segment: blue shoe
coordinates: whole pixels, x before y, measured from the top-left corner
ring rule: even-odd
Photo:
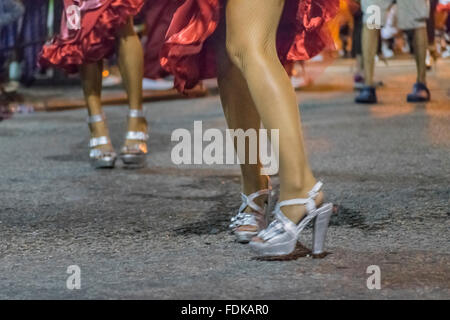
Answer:
[[[376,88],[372,86],[366,86],[361,89],[361,90],[358,95],[355,99],[355,102],[358,103],[373,104],[377,103]]]
[[[430,101],[431,97],[430,91],[424,83],[423,83],[418,82],[414,84],[412,93],[408,94],[407,97],[407,102],[426,102]]]

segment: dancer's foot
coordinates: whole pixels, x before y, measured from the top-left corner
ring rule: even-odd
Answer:
[[[270,209],[271,189],[270,185],[268,189],[261,190],[251,194],[248,196],[242,193],[241,195],[242,203],[237,215],[232,218],[231,221],[230,228],[235,235],[238,242],[243,243],[247,243],[262,230],[267,226],[267,216]]]
[[[145,158],[148,152],[147,139],[148,141],[148,125],[142,110],[130,110],[128,120],[128,130],[123,148],[121,150],[121,158],[124,163],[128,165],[139,165],[145,162]]]
[[[109,135],[108,129],[105,118],[104,114],[99,114],[88,117],[88,121],[91,134],[91,138],[89,143],[90,149],[89,155],[92,165],[96,168],[113,168],[117,157],[110,140]]]
[[[308,194],[308,197],[285,200],[278,203],[275,209],[275,219],[270,225],[251,240],[250,247],[260,255],[265,256],[287,255],[293,251],[302,231],[311,221],[315,220],[314,234],[313,239],[313,255],[322,255],[324,251],[325,240],[329,222],[332,212],[332,204],[322,204],[317,207],[316,202],[323,201],[323,196],[320,191],[323,183],[318,182]],[[293,210],[299,212],[295,215],[302,218],[297,222],[287,217],[285,213],[289,211],[288,207],[294,208]],[[318,200],[319,194],[322,198],[322,200]],[[303,211],[303,215],[299,213]],[[283,212],[280,210],[284,208]]]

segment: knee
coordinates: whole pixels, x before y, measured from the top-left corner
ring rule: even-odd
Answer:
[[[127,38],[137,36],[137,35],[134,29],[133,21],[130,17],[130,19],[127,23],[122,26],[116,31],[116,35],[120,42],[121,41],[126,41]]]
[[[248,69],[249,65],[256,63],[264,59],[269,56],[269,51],[267,47],[263,45],[249,41],[244,41],[228,40],[227,38],[226,45],[226,50],[229,57],[232,62],[243,72]]]
[[[248,49],[242,42],[241,44],[237,41],[227,39],[226,44],[226,50],[229,57],[232,63],[237,66],[240,70],[242,70],[245,64],[246,57],[248,54]]]

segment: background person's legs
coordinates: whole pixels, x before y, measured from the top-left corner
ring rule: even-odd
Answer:
[[[87,64],[81,66],[81,72],[82,86],[89,116],[101,115],[103,112],[101,100],[102,78],[103,63],[101,61],[95,63]],[[106,122],[102,121],[89,124],[92,138],[105,136],[109,138],[109,134]],[[101,145],[94,148],[106,151],[113,151],[111,145]]]
[[[436,9],[439,2],[439,0],[430,0],[430,15],[429,19],[427,23],[428,48],[431,58],[432,56],[435,61],[438,57],[438,53],[436,49],[435,37],[436,29]]]
[[[286,72],[279,60],[276,49],[276,34],[279,22],[284,5],[284,0],[268,0],[264,1],[256,0],[228,0],[226,10],[227,36],[227,50],[233,63],[239,68],[248,85],[250,95],[266,129],[279,129],[280,137],[279,153],[280,165],[280,200],[308,197],[308,193],[316,182],[309,166],[305,151],[299,112],[294,89]],[[288,218],[297,223],[304,216],[305,210],[303,206],[293,206],[282,209]],[[322,201],[322,194],[317,201]]]
[[[425,84],[426,82],[426,55],[428,43],[427,32],[426,28],[419,28],[414,30],[414,51],[417,68],[418,74],[417,78],[417,82]]]
[[[392,0],[361,0],[361,7],[363,14],[362,48],[364,71],[364,75],[365,87],[362,88],[355,100],[358,103],[377,103],[376,90],[374,84],[375,57],[377,53],[379,45],[379,40],[380,28],[386,23],[386,14],[389,7],[392,3]]]
[[[426,54],[428,46],[427,25],[427,21],[430,15],[430,4],[428,0],[397,0],[398,10],[398,27],[403,30],[414,30],[414,42],[413,40],[415,58],[417,67],[417,80],[413,87],[413,91],[406,97],[409,102],[421,102],[430,100],[430,94],[428,89],[426,86]]]
[[[377,103],[376,89],[374,84],[374,80],[375,58],[378,48],[379,44],[379,29],[369,29],[365,23],[363,27],[362,38],[362,59],[364,75],[364,85],[359,92],[356,98],[355,97],[355,102],[360,103]]]
[[[418,80],[413,89],[412,93],[408,95],[407,99],[412,102],[429,100],[429,92],[425,85],[426,73],[426,51],[428,44],[426,26],[426,22],[429,16],[429,0],[397,0],[398,25],[399,29],[406,30],[415,29],[415,39],[414,41],[416,62],[418,71]],[[362,90],[355,100],[361,103],[373,103],[377,102],[375,88],[373,85],[374,67],[375,63],[374,59],[378,45],[378,30],[374,29],[370,31],[367,24],[370,20],[371,14],[369,8],[374,5],[381,9],[381,25],[384,25],[385,13],[390,4],[391,0],[362,0],[362,7],[364,15],[364,20],[363,41],[362,39],[364,61],[365,79],[366,87]]]
[[[143,59],[143,49],[139,39],[134,30],[132,17],[129,22],[118,31],[118,64],[126,91],[128,95],[129,107],[133,110],[142,110],[142,86],[144,62]],[[128,122],[128,131],[147,132],[147,124],[144,118],[135,118],[129,117]],[[126,140],[125,145],[134,145],[141,142],[140,141],[130,140]]]
[[[374,80],[375,58],[379,44],[379,29],[370,29],[364,24],[362,35],[362,46],[363,60],[364,70],[365,86],[374,86]]]
[[[362,18],[362,12],[359,7],[359,9],[355,11],[353,15],[354,21],[354,25],[352,37],[353,37],[352,42],[352,57],[356,59],[356,67],[354,79],[354,89],[361,89],[364,84],[364,66],[362,52],[362,31],[363,27]]]

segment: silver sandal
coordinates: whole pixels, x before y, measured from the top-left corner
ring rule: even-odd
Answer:
[[[132,131],[128,131],[125,138],[127,140],[135,140],[140,142],[130,146],[126,145],[122,147],[120,155],[121,159],[125,165],[141,165],[145,163],[148,152],[147,141],[149,137],[148,132]],[[145,118],[144,114],[142,110],[130,110],[128,116],[132,118]]]
[[[90,151],[89,154],[90,161],[92,166],[97,169],[106,168],[114,168],[117,157],[117,154],[113,151],[106,151],[100,149],[96,149],[96,147],[104,145],[108,145],[113,150],[113,149],[109,136],[102,136],[100,137],[94,137],[90,139],[89,144]],[[103,113],[98,115],[89,116],[87,120],[88,124],[91,124],[106,121],[105,115]]]
[[[270,185],[268,189],[261,190],[251,194],[248,196],[242,193],[241,192],[242,203],[236,216],[232,217],[229,227],[236,237],[237,242],[242,243],[247,243],[262,230],[267,226],[267,214],[270,210],[271,205],[272,191]],[[263,195],[268,195],[268,201],[264,208],[261,207],[254,202],[256,198]],[[249,231],[239,230],[240,228],[245,226],[254,227],[256,231]],[[251,212],[243,212],[247,208],[253,209]]]
[[[332,203],[327,203],[317,208],[314,200],[318,195],[323,185],[321,182],[318,182],[309,193],[309,198],[305,199],[295,199],[283,201],[278,203],[274,211],[275,215],[275,219],[267,228],[263,230],[257,235],[262,241],[251,241],[250,244],[251,249],[261,256],[277,256],[290,254],[294,251],[297,242],[303,229],[313,220],[315,220],[313,235],[313,241],[312,256],[319,257],[324,254],[326,236],[330,219],[332,212]],[[296,225],[282,213],[281,208],[289,205],[305,205],[306,209],[306,216]]]

